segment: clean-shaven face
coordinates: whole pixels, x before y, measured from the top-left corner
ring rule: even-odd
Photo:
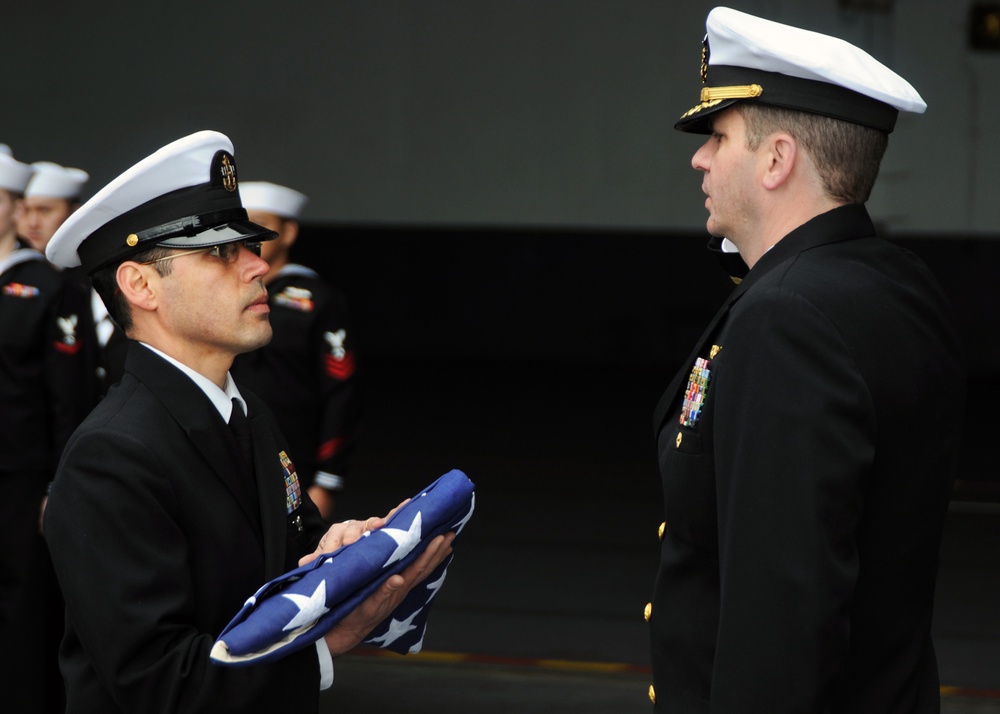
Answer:
[[[56,231],[74,210],[76,204],[61,198],[52,198],[41,196],[30,196],[23,199],[22,210],[17,220],[17,226],[18,234],[25,239],[33,248],[44,252],[45,248]]]
[[[17,216],[20,204],[20,200],[15,198],[13,194],[6,189],[0,188],[0,237],[5,236],[14,230]]]
[[[196,365],[198,357],[222,353],[233,356],[256,349],[269,343],[272,336],[266,290],[262,279],[268,270],[268,263],[240,242],[234,262],[229,263],[210,252],[194,251],[171,260],[171,271],[165,276],[153,277],[160,294],[159,308],[164,325],[180,348],[192,356],[192,361],[187,361],[178,353],[176,357],[187,364]]]
[[[757,154],[747,149],[745,124],[741,115],[731,108],[718,113],[713,122],[713,132],[692,158],[692,167],[702,172],[702,189],[706,196],[705,206],[709,213],[706,229],[714,236],[727,237],[738,245],[755,215],[755,206],[751,198],[757,179]]]

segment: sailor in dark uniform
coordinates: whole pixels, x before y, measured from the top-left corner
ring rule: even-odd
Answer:
[[[25,189],[22,209],[16,222],[18,233],[31,246],[42,253],[57,229],[80,205],[83,190],[89,178],[87,172],[77,168],[64,167],[53,162],[41,161],[32,163],[33,175]]]
[[[290,262],[290,251],[299,233],[298,219],[308,197],[293,189],[266,182],[242,182],[241,198],[251,220],[276,232],[279,237],[264,244],[262,255],[271,268],[265,277],[274,336],[269,345],[236,358],[232,374],[259,395],[274,413],[295,454],[304,484],[325,518],[331,519],[336,493],[343,488],[361,417],[357,391],[357,360],[345,296],[310,268]]]
[[[923,112],[926,104],[906,81],[848,42],[718,7],[708,15],[701,103],[680,117],[676,129],[709,135],[691,162],[701,174],[711,235],[731,241],[748,269],[662,397],[655,413],[665,510],[658,578],[646,614],[651,630],[655,710],[665,712],[878,714],[938,712],[941,705],[931,623],[940,536],[956,470],[966,394],[964,364],[948,304],[930,272],[915,256],[877,237],[865,205],[899,111]]]
[[[173,142],[132,167],[92,197],[61,226],[47,248],[48,259],[64,268],[82,264],[115,320],[131,339],[123,377],[71,436],[52,486],[43,527],[66,604],[66,632],[59,658],[67,689],[67,712],[317,712],[320,688],[332,684],[332,659],[357,645],[450,551],[451,535],[433,541],[399,579],[391,578],[323,638],[277,662],[249,668],[217,668],[208,657],[215,638],[257,587],[293,568],[320,545],[330,551],[385,523],[380,518],[340,523],[325,529],[316,509],[298,481],[293,455],[265,403],[235,382],[228,371],[236,354],[264,345],[271,337],[263,278],[269,266],[260,257],[260,242],[275,237],[271,231],[248,220],[240,201],[238,175],[231,142],[218,132],[204,131]]]
[[[34,172],[32,167],[0,154],[0,673],[9,686],[1,687],[0,708],[9,711],[57,711],[61,703],[61,688],[52,641],[60,637],[59,623],[48,613],[61,611],[48,557],[40,531],[41,509],[65,442],[92,406],[85,389],[88,346],[82,325],[84,304],[65,285],[63,277],[39,252],[16,239],[15,214],[22,209],[22,194]]]
[[[89,175],[81,169],[64,167],[52,162],[43,161],[33,163],[34,174],[25,190],[23,208],[17,221],[18,233],[39,251],[44,251],[55,232],[80,205]],[[63,271],[64,278],[69,284],[67,289],[80,292],[83,305],[79,328],[87,337],[88,381],[82,387],[90,396],[93,405],[123,376],[127,340],[121,330],[116,328],[100,298],[92,288],[89,278],[80,266]]]

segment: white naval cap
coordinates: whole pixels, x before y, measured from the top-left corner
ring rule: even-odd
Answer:
[[[826,116],[868,126],[888,133],[892,131],[899,111],[924,112],[927,104],[907,81],[862,50],[841,39],[767,20],[725,7],[716,7],[709,13],[706,23],[707,34],[703,43],[701,76],[703,85],[700,104],[687,111],[674,125],[677,130],[698,133],[710,133],[709,116],[739,101],[752,101]]]
[[[23,194],[34,172],[32,166],[18,161],[8,154],[0,153],[0,188],[10,191],[17,194]]]
[[[291,188],[267,182],[248,181],[240,184],[240,191],[244,207],[248,210],[256,210],[273,214],[283,217],[297,220],[308,200],[307,196]]]
[[[241,202],[232,142],[224,135],[214,131],[201,131],[168,144],[130,168],[98,192],[68,218],[54,234],[46,249],[49,261],[65,268],[82,264],[88,274],[155,246],[193,249],[242,240],[271,240],[276,233],[249,221]]]
[[[8,145],[4,143],[0,143],[0,154],[10,156],[12,155],[12,151]]]
[[[44,162],[35,162],[31,165],[35,171],[24,191],[25,197],[37,196],[75,201],[79,200],[84,186],[89,179],[89,174],[81,169],[64,167],[56,163]]]

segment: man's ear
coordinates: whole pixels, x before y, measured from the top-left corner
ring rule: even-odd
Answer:
[[[151,266],[144,266],[133,261],[124,261],[118,268],[116,272],[116,279],[119,290],[128,302],[135,308],[147,311],[155,310],[158,304],[156,292],[149,281],[150,276],[148,271],[156,269]]]
[[[763,176],[763,184],[766,189],[773,190],[782,186],[792,174],[799,157],[797,140],[789,134],[782,131],[769,136],[765,148],[764,156],[766,163]]]

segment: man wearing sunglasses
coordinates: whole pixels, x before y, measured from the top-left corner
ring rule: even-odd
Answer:
[[[112,316],[131,340],[123,377],[71,438],[52,487],[44,527],[67,607],[67,626],[59,661],[67,687],[67,712],[317,711],[319,690],[332,680],[332,658],[356,646],[450,551],[451,535],[434,540],[411,567],[390,579],[320,641],[272,664],[243,668],[216,668],[208,658],[215,637],[261,584],[291,569],[323,543],[328,552],[385,523],[379,518],[341,523],[325,532],[317,510],[298,481],[293,454],[263,401],[237,386],[228,373],[235,355],[264,346],[272,338],[260,245],[275,234],[249,221],[240,201],[232,143],[217,132],[200,132],[170,144],[125,172],[94,196],[61,227],[46,249],[50,261],[68,268],[82,263]]]

